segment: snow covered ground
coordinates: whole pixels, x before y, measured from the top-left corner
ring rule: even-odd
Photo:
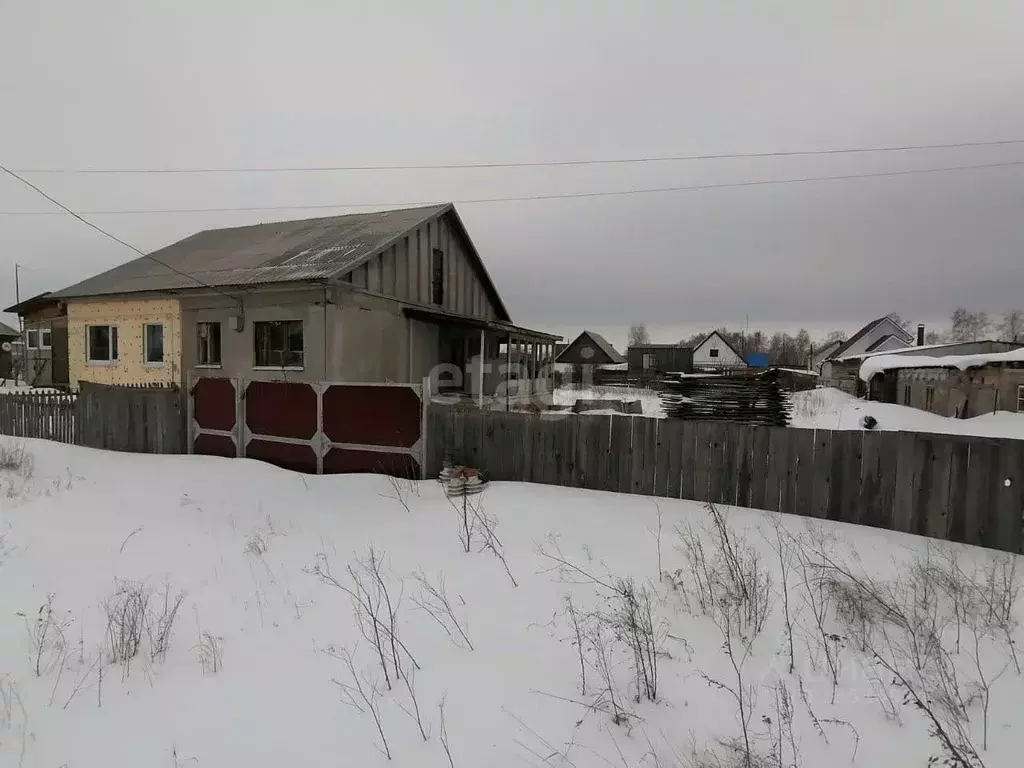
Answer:
[[[1020,586],[1021,558],[867,529],[726,508],[729,549],[717,545],[711,513],[694,503],[526,484],[494,483],[469,506],[470,552],[465,552],[462,508],[447,501],[436,483],[402,484],[377,476],[305,477],[250,460],[118,454],[0,436],[0,765],[39,768],[374,766],[669,768],[745,764],[725,743],[761,754],[759,766],[907,768],[942,754],[940,729],[962,755],[965,737],[978,748],[976,765],[1017,766],[1024,751],[1024,682],[1012,658],[1023,608],[1012,600]],[[368,562],[371,546],[396,614],[393,625]],[[382,610],[358,623],[348,589]],[[165,644],[164,594],[183,599]],[[115,663],[111,651],[130,656],[134,614],[143,619],[135,658]],[[450,616],[416,574],[449,596]],[[909,687],[937,717],[903,702]],[[381,656],[365,636],[382,638]]]
[[[793,394],[792,427],[851,430],[862,429],[863,416],[870,415],[879,421],[875,429],[956,434],[1024,439],[1024,414],[1002,411],[969,419],[953,419],[906,406],[862,400],[833,388],[822,388]]]
[[[581,399],[630,401],[637,400],[641,401],[644,416],[661,417],[665,416],[659,392],[655,390],[626,387],[604,386],[597,386],[584,389],[577,389],[569,387],[558,387],[553,392],[553,405],[573,405],[576,401]],[[610,409],[588,411],[588,415],[615,414],[619,413]]]

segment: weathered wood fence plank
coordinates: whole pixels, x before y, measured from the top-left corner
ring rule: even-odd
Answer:
[[[427,463],[433,476],[445,454],[457,462],[473,463],[488,471],[493,479],[527,481],[737,505],[861,524],[1024,553],[1024,441],[914,433],[810,430],[623,416],[563,416],[463,411],[432,405],[428,408]],[[88,414],[79,439],[95,440],[96,423],[108,423],[118,415],[99,410],[105,403],[78,402],[79,412]],[[11,422],[15,409],[0,402],[0,427]],[[145,442],[152,442],[148,428],[154,417],[146,413]],[[15,418],[23,419],[24,407]]]

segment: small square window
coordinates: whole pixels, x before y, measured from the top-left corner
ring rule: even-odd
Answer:
[[[301,320],[290,320],[286,321],[254,322],[255,367],[264,367],[302,368],[304,364],[303,324]]]
[[[89,363],[109,363],[118,361],[117,326],[105,325],[89,325],[87,329],[87,358]]]
[[[709,352],[709,356],[712,358],[718,358],[719,356],[719,349],[717,348],[712,348]]]
[[[163,324],[146,324],[144,327],[144,359],[147,365],[158,365],[164,363],[164,328]]]
[[[202,366],[221,366],[221,322],[201,322],[197,324],[198,348],[197,363]]]

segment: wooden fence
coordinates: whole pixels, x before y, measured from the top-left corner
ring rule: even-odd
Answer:
[[[35,393],[0,394],[0,434],[30,438],[40,438],[110,450],[167,454],[185,453],[187,449],[185,409],[181,391],[176,388],[128,387],[112,386],[82,382],[78,395]]]
[[[483,469],[491,480],[515,480],[736,505],[890,529],[1023,553],[1022,518],[1024,511],[1024,441],[904,432],[815,430],[623,416],[549,415],[465,411],[432,404],[428,409],[427,466],[429,476],[436,476],[445,458]]]
[[[68,394],[21,392],[0,394],[0,434],[22,437],[49,439],[67,443],[75,443],[77,432],[76,396]]]

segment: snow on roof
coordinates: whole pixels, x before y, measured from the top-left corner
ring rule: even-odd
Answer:
[[[895,354],[886,354],[868,357],[860,367],[859,378],[867,383],[877,374],[888,370],[914,368],[956,368],[963,371],[972,368],[982,367],[991,363],[1024,362],[1024,347],[1009,352],[985,353],[966,355],[955,355],[938,357],[932,356],[910,356]]]
[[[844,362],[878,356],[887,355],[903,355],[917,350],[928,349],[941,349],[951,347],[960,346],[971,342],[948,342],[944,343],[927,345],[915,345],[893,350],[885,350],[873,352],[866,352],[840,357],[832,358],[837,362]]]

